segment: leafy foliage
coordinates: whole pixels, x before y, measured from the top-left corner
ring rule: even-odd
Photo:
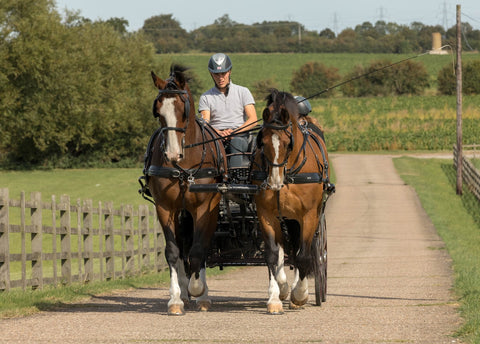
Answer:
[[[480,60],[471,60],[469,61],[462,62],[462,86],[463,94],[469,95],[480,94]],[[450,64],[445,66],[438,72],[438,89],[441,94],[452,95],[456,93],[456,81],[455,68]]]
[[[429,86],[428,75],[423,63],[420,62],[406,61],[400,64],[396,64],[392,65],[392,62],[388,60],[374,61],[365,67],[360,66],[356,66],[353,72],[347,75],[347,80],[354,79],[354,80],[342,86],[342,92],[347,96],[353,97],[374,96],[403,95],[407,94],[416,95],[422,94],[425,88]]]
[[[292,91],[300,95],[307,95],[312,93],[312,90],[323,90],[332,86],[340,79],[340,75],[338,73],[338,69],[334,67],[328,67],[321,63],[317,62],[308,62],[293,73],[291,84]],[[333,95],[333,92],[327,92],[320,95],[323,97],[328,97]]]
[[[145,99],[153,99],[154,93],[148,72],[154,68],[154,52],[150,43],[146,41],[141,33],[124,35],[108,23],[92,23],[70,14],[66,21],[67,25],[61,23],[61,18],[54,10],[52,0],[40,0],[33,3],[27,0],[5,1],[0,6],[0,37],[2,41],[0,48],[0,78],[2,82],[0,88],[0,111],[4,114],[0,119],[0,149],[3,161],[6,157],[15,165],[59,166],[70,167],[73,159],[86,162],[100,159],[106,163],[116,162],[141,156],[151,129],[151,104]]]
[[[346,28],[337,35],[329,28],[325,28],[319,32],[312,30],[307,30],[302,23],[293,21],[265,21],[249,25],[233,21],[227,14],[220,17],[211,24],[197,28],[189,32],[185,31],[178,22],[169,14],[152,17],[146,20],[143,29],[159,52],[173,52],[198,51],[211,53],[220,51],[229,53],[244,52],[270,53],[275,52],[317,53],[322,52],[347,53],[407,53],[424,52],[432,49],[432,33],[439,32],[444,38],[445,43],[454,46],[456,37],[454,26],[446,31],[441,25],[432,26],[417,22],[412,22],[409,26],[380,20],[375,23],[364,22],[352,28]],[[463,34],[465,50],[480,50],[480,30],[474,30],[470,24],[463,23]]]

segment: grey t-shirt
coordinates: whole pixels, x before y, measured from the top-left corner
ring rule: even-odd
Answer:
[[[215,128],[219,130],[223,130],[228,128],[235,129],[241,126],[246,120],[246,115],[244,111],[244,107],[249,104],[255,104],[254,98],[248,88],[234,84],[230,82],[228,94],[227,96],[214,87],[202,94],[199,101],[199,111],[210,110],[210,124]]]

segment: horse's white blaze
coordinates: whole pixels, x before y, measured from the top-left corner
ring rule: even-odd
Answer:
[[[177,127],[177,119],[175,113],[175,102],[176,98],[166,98],[163,102],[161,107],[159,113],[165,120],[168,127]],[[169,159],[174,160],[178,160],[182,153],[181,148],[179,142],[177,138],[176,131],[172,130],[167,130],[167,141],[166,154]]]
[[[168,303],[168,306],[179,304],[183,304],[183,302],[181,298],[181,289],[178,280],[178,276],[176,267],[171,266],[170,291],[170,299]]]
[[[281,189],[283,185],[283,182],[280,176],[280,168],[282,167],[272,167],[272,172],[271,174],[269,183],[272,190],[277,190],[277,191]],[[274,164],[278,164],[279,158],[279,154],[280,140],[278,135],[273,133],[272,138],[272,144],[275,154],[273,161]]]

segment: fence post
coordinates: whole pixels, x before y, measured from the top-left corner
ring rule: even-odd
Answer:
[[[9,247],[9,190],[6,188],[2,188],[0,191],[0,291],[8,291],[10,288],[10,280]]]
[[[54,284],[56,287],[58,283],[57,264],[57,235],[56,216],[56,212],[57,210],[56,205],[56,201],[55,194],[51,196],[52,230],[52,254],[53,276]]]
[[[71,220],[70,197],[67,195],[61,195],[60,225],[61,235],[60,234],[61,244],[61,267],[63,284],[71,285],[72,281],[72,262],[71,239]]]
[[[130,205],[125,206],[125,214],[124,212],[125,219],[125,230],[126,252],[126,261],[125,259],[126,267],[126,272],[131,276],[135,271],[135,260],[134,239],[133,216],[133,207]]]
[[[104,220],[106,235],[105,239],[106,261],[106,279],[111,280],[115,279],[115,258],[114,235],[114,225],[113,202],[105,202],[105,209]]]
[[[104,281],[105,280],[104,269],[104,246],[103,242],[104,238],[104,228],[102,224],[103,212],[102,206],[102,202],[100,201],[99,200],[98,207],[98,227],[99,231],[98,236],[99,254],[100,276],[100,281]]]
[[[139,270],[144,266],[149,267],[150,263],[150,245],[149,216],[149,212],[148,205],[140,205],[138,209],[139,221],[139,236],[140,234],[139,241]]]
[[[83,260],[85,271],[83,282],[89,282],[94,280],[93,271],[93,224],[92,213],[93,203],[91,199],[84,201],[83,218],[83,243],[84,249]]]
[[[82,239],[82,226],[81,222],[82,212],[81,200],[77,198],[76,209],[76,214],[77,222],[76,226],[77,234],[77,244],[78,276],[78,281],[81,282],[83,281],[82,270],[83,260]]]
[[[42,209],[41,192],[31,192],[31,199],[32,203],[31,208],[31,225],[32,223],[31,239],[32,261],[31,260],[32,268],[32,289],[39,289],[43,288],[43,246],[42,215]]]
[[[22,281],[22,285],[23,291],[26,291],[27,285],[27,278],[26,267],[27,263],[26,244],[26,200],[25,193],[26,192],[22,191],[20,196],[21,198],[20,202],[21,212],[21,267]]]

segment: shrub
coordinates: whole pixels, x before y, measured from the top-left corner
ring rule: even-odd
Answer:
[[[338,73],[338,69],[334,67],[327,67],[323,64],[318,62],[309,62],[301,66],[299,70],[294,71],[291,83],[291,88],[293,92],[299,95],[306,96],[325,90],[333,85],[340,80],[340,76]],[[328,97],[333,95],[332,91],[326,92],[321,95],[323,97]]]
[[[252,92],[254,99],[259,100],[263,100],[269,93],[269,89],[274,88],[279,89],[280,87],[277,81],[273,78],[269,78],[269,79],[260,80],[253,83]]]
[[[402,95],[407,94],[419,95],[423,93],[424,89],[428,86],[428,74],[423,64],[419,62],[408,61],[393,65],[391,61],[387,60],[373,61],[368,67],[356,66],[354,69],[346,78],[354,81],[344,84],[341,89],[344,95],[352,97],[373,96]]]
[[[462,79],[463,83],[462,87],[463,93],[467,95],[480,94],[480,60],[473,60],[462,63]],[[445,95],[452,95],[456,93],[456,80],[455,69],[452,64],[448,64],[439,71],[437,79],[438,83],[438,92]]]

